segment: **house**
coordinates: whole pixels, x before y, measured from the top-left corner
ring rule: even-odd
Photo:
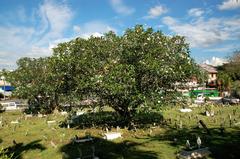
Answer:
[[[206,84],[206,86],[211,87],[216,87],[217,85],[217,75],[218,71],[217,70],[214,66],[207,64],[201,64],[199,65],[200,67],[201,68],[208,73],[208,78]]]

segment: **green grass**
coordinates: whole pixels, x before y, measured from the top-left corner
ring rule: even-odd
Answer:
[[[171,108],[167,108],[162,112],[166,125],[154,127],[150,129],[137,129],[137,131],[130,131],[126,129],[121,129],[123,138],[112,141],[107,141],[102,138],[102,130],[99,128],[75,129],[60,128],[58,125],[65,117],[58,115],[52,115],[43,118],[35,117],[29,118],[25,120],[23,115],[19,112],[5,112],[0,114],[3,120],[3,126],[0,130],[0,148],[8,148],[9,152],[13,152],[17,158],[30,159],[43,159],[47,158],[51,159],[68,158],[78,158],[80,153],[79,150],[84,154],[88,153],[94,144],[96,155],[102,159],[106,158],[111,159],[142,159],[172,159],[176,158],[176,153],[183,149],[187,139],[190,140],[191,145],[196,145],[196,137],[200,136],[204,146],[209,147],[213,154],[208,158],[237,158],[240,154],[240,125],[230,127],[229,122],[229,113],[234,123],[240,122],[240,106],[230,106],[228,107],[214,107],[215,115],[214,117],[207,117],[203,114],[205,110],[205,107],[197,108],[192,108],[194,112],[186,113],[181,113],[177,107]],[[88,132],[95,138],[93,143],[79,144],[72,144],[70,139],[77,135],[80,137],[84,137]],[[206,124],[212,134],[209,136],[203,128],[198,128],[197,120],[201,120]],[[48,120],[56,120],[58,123],[49,127],[46,122]],[[19,119],[20,124],[15,126],[9,122]],[[222,124],[224,128],[224,132],[220,133],[220,124]],[[179,130],[179,126],[180,120],[183,124],[183,128]],[[14,139],[17,143],[17,145],[12,144]],[[53,142],[57,146],[53,147]]]

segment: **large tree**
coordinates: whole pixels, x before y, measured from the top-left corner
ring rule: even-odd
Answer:
[[[138,25],[132,29],[127,29],[123,35],[117,35],[112,32],[110,32],[101,37],[91,37],[88,39],[77,38],[68,42],[62,43],[53,49],[53,55],[48,58],[33,59],[25,58],[18,61],[18,69],[13,72],[14,83],[17,88],[16,93],[20,93],[19,96],[27,98],[32,97],[36,100],[44,99],[52,110],[57,106],[59,101],[68,101],[72,102],[90,98],[98,101],[102,105],[107,105],[113,108],[120,115],[129,121],[139,108],[144,107],[158,107],[160,103],[173,100],[176,90],[176,82],[181,83],[187,82],[192,77],[200,73],[198,68],[189,54],[189,47],[184,38],[180,36],[166,36],[160,31],[154,31],[150,28],[144,29],[142,25]]]
[[[161,31],[154,32],[151,28],[145,29],[139,25],[132,29],[127,29],[123,36],[118,36],[111,31],[102,37],[92,37],[87,40],[78,38],[67,43],[60,44],[57,48],[54,49],[54,54],[52,58],[56,61],[54,65],[55,69],[62,78],[66,78],[68,84],[72,86],[68,89],[68,93],[77,95],[80,98],[89,97],[93,97],[97,99],[102,103],[111,107],[126,119],[130,119],[140,106],[156,105],[160,102],[173,99],[171,98],[175,91],[175,82],[185,82],[199,71],[189,54],[189,48],[183,37],[179,36],[165,36]]]

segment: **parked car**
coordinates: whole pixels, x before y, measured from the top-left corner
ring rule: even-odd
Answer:
[[[240,99],[232,97],[226,97],[222,98],[223,105],[224,104],[239,104],[240,103]]]

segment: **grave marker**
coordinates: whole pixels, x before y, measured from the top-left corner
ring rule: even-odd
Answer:
[[[198,135],[197,141],[198,149],[200,149],[202,142],[199,136]]]
[[[191,149],[191,146],[189,140],[186,140],[186,148],[187,150]]]
[[[57,148],[57,146],[51,139],[51,142],[50,142],[53,147],[56,148]]]
[[[183,124],[181,120],[180,119],[179,128],[182,129],[183,128]]]

